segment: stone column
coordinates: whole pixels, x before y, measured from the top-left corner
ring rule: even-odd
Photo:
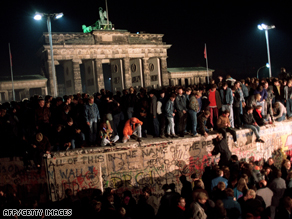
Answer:
[[[29,90],[31,89],[27,88],[25,89],[24,90],[25,98],[30,98],[30,94]],[[40,95],[42,95],[41,93]]]
[[[188,86],[192,85],[191,80],[191,78],[188,78]]]
[[[148,63],[149,58],[143,58],[143,67],[144,83],[144,87],[148,88],[149,87],[151,86],[150,72],[149,67],[149,61]]]
[[[9,98],[8,91],[4,91],[4,98],[3,102],[5,102],[9,101]]]
[[[54,83],[52,69],[52,61],[50,60],[47,61],[48,67],[48,77],[49,75],[48,82],[48,86],[50,94],[50,95],[54,96]],[[56,74],[55,74],[56,84],[57,88],[56,86],[57,94],[56,94],[58,97],[58,83]],[[56,69],[55,69],[55,73],[56,73]],[[55,68],[55,65],[54,67]]]
[[[47,87],[41,88],[42,92],[41,91],[42,95],[47,95],[48,94]]]
[[[166,58],[168,57],[162,57],[160,58],[161,62],[161,70],[162,82],[162,86],[169,86],[169,81],[167,67],[167,63]]]
[[[181,78],[181,85],[184,86],[185,84],[185,78]]]
[[[94,62],[94,73],[96,77],[97,91],[100,92],[100,90],[105,88],[104,83],[103,71],[102,64],[102,60],[100,59],[95,59]]]
[[[130,58],[126,57],[128,58],[123,58],[123,63],[124,79],[124,83],[125,89],[127,89],[131,87],[132,85],[132,77],[130,67]],[[122,72],[121,73],[122,75]]]
[[[73,72],[74,88],[74,93],[82,93],[82,85],[80,69],[81,60],[72,60],[73,68]]]

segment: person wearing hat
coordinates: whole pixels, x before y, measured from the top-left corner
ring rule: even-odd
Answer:
[[[50,154],[51,146],[49,141],[48,138],[41,133],[37,133],[34,141],[32,145],[33,149],[33,153],[34,161],[36,166],[41,169],[42,163],[42,159],[44,154]]]

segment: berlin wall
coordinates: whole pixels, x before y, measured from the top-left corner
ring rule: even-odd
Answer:
[[[219,161],[219,157],[210,156],[207,154],[213,150],[212,139],[217,136],[214,134],[207,137],[168,139],[153,139],[140,143],[136,142],[132,140],[125,144],[118,144],[120,148],[116,148],[112,151],[108,148],[98,148],[92,149],[58,153],[52,158],[47,159],[48,188],[52,201],[62,200],[65,196],[65,190],[69,188],[76,194],[81,191],[89,189],[99,189],[103,190],[108,187],[115,188],[119,194],[126,190],[130,190],[134,197],[138,197],[141,191],[144,186],[150,186],[154,194],[159,198],[164,192],[160,189],[164,183],[175,183],[178,190],[182,189],[179,179],[180,175],[186,175],[189,180],[193,173],[203,174],[205,166],[209,166],[212,162],[216,163]],[[234,147],[232,137],[228,134],[228,143],[232,154],[236,154],[241,159],[248,159],[258,160],[271,157],[274,152],[279,149],[286,151],[292,149],[292,122],[285,121],[274,125],[270,125],[261,128],[260,134],[266,143],[256,143],[254,133],[248,129],[244,129],[237,131],[239,148]]]
[[[45,200],[49,197],[53,201],[62,200],[65,196],[65,190],[70,187],[75,195],[96,188],[103,190],[108,187],[115,188],[119,194],[126,190],[130,190],[134,197],[138,197],[143,187],[147,185],[151,187],[153,192],[158,198],[164,193],[161,189],[162,185],[166,183],[175,183],[178,190],[181,190],[180,176],[185,174],[190,181],[191,174],[196,173],[202,174],[204,170],[205,166],[209,166],[213,162],[218,164],[219,158],[207,154],[213,149],[212,140],[216,135],[214,134],[207,137],[168,139],[146,139],[140,143],[132,140],[125,144],[118,144],[114,148],[105,147],[78,149],[70,151],[55,153],[53,157],[45,159],[44,170],[39,174],[34,167],[30,171],[24,170],[23,161],[19,158],[0,158],[0,190],[16,192],[19,197],[29,198],[37,193],[40,200]],[[245,129],[237,131],[239,148],[234,147],[232,137],[228,133],[228,142],[231,152],[239,157],[239,159],[254,160],[266,159],[272,156],[278,158],[277,165],[280,165],[281,159],[279,149],[286,151],[292,150],[292,121],[286,121],[275,124],[275,126],[270,125],[261,128],[261,134],[266,143],[255,143],[255,137],[251,130]]]

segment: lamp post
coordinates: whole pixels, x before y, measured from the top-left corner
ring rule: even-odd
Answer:
[[[266,63],[266,65],[261,67],[257,70],[257,77],[259,80],[259,75],[258,77],[259,72],[261,69],[266,67],[270,69],[270,67],[269,63]]]
[[[54,13],[50,14],[44,13],[40,13],[36,12],[34,18],[36,20],[41,20],[43,16],[46,16],[47,18],[47,26],[49,37],[50,49],[52,73],[54,87],[54,91],[53,96],[56,97],[57,97],[57,86],[56,75],[54,63],[53,52],[52,38],[51,27],[51,17],[55,18],[53,19],[58,19],[62,17],[63,17],[63,13]]]
[[[268,60],[269,66],[269,77],[271,77],[272,76],[271,69],[270,52],[269,45],[268,30],[276,28],[275,27],[275,25],[269,25],[271,26],[264,24],[260,24],[259,26],[258,24],[258,29],[263,30],[265,30],[265,34],[267,47]]]

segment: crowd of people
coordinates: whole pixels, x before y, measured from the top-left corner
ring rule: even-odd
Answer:
[[[67,208],[75,209],[75,213],[100,218],[262,218],[290,218],[292,205],[292,194],[290,190],[292,183],[291,165],[289,159],[285,159],[280,170],[275,167],[271,157],[263,166],[258,162],[239,162],[236,155],[231,155],[226,140],[226,133],[229,132],[233,137],[234,145],[237,147],[236,130],[244,128],[251,129],[256,136],[256,142],[264,142],[260,137],[260,126],[288,119],[292,116],[292,81],[288,77],[258,80],[254,78],[237,81],[227,75],[226,80],[221,77],[216,81],[211,79],[210,84],[191,85],[185,88],[180,86],[170,86],[157,91],[153,89],[148,92],[144,87],[137,92],[133,87],[114,94],[103,89],[98,93],[91,96],[86,93],[54,98],[50,96],[41,97],[37,95],[21,102],[3,103],[0,107],[0,136],[4,146],[1,156],[6,157],[21,156],[27,169],[31,165],[30,160],[41,170],[43,154],[49,154],[53,151],[66,150],[85,147],[108,146],[113,146],[117,143],[125,143],[131,139],[141,142],[144,138],[178,138],[187,135],[191,137],[203,136],[207,137],[212,130],[217,131],[218,135],[213,141],[215,147],[211,154],[221,154],[219,166],[207,167],[202,177],[192,174],[193,182],[188,182],[184,174],[180,178],[182,185],[181,194],[176,191],[175,184],[163,185],[164,194],[160,201],[152,192],[147,186],[136,201],[130,191],[125,191],[121,197],[116,194],[114,189],[108,188],[103,193],[99,190],[95,191],[90,199],[82,200],[73,195],[71,190],[66,191],[67,197],[58,204]],[[15,195],[0,193],[1,208],[12,205],[23,206]],[[38,207],[38,203],[32,203],[32,207]],[[79,209],[86,209],[85,213]]]
[[[32,158],[39,168],[44,154],[49,154],[53,151],[66,150],[83,147],[112,146],[119,142],[124,143],[132,139],[140,141],[150,136],[154,138],[176,138],[188,135],[193,137],[202,136],[207,137],[209,132],[215,130],[225,136],[228,131],[233,137],[234,145],[237,146],[236,129],[246,128],[250,129],[255,133],[257,142],[264,142],[260,137],[260,126],[277,121],[282,121],[292,116],[292,81],[287,77],[280,81],[278,78],[266,79],[247,78],[239,81],[227,76],[225,81],[222,77],[218,77],[218,81],[212,80],[207,84],[191,85],[185,88],[181,86],[171,86],[158,90],[153,89],[147,92],[146,88],[141,88],[138,92],[132,87],[121,92],[117,91],[115,95],[103,89],[91,96],[85,93],[54,98],[50,95],[43,97],[37,95],[19,102],[3,103],[0,107],[0,136],[3,142],[10,147],[5,147],[1,156],[21,156]]]
[[[275,166],[273,158],[269,158],[265,163],[264,160],[258,161],[238,161],[237,155],[232,155],[225,164],[207,166],[202,176],[195,173],[191,175],[191,181],[188,181],[184,174],[179,177],[180,189],[173,183],[161,185],[164,194],[153,192],[152,183],[144,187],[138,196],[135,191],[135,199],[130,190],[125,189],[123,193],[118,193],[116,189],[110,188],[106,188],[103,192],[97,188],[86,195],[82,195],[78,193],[74,195],[71,189],[66,189],[64,199],[60,201],[41,203],[35,200],[28,201],[24,199],[19,199],[15,193],[5,193],[0,190],[0,210],[7,209],[72,209],[72,218],[124,219],[216,219],[285,219],[291,218],[292,208],[292,171],[289,157],[283,159],[281,167],[279,169]],[[220,136],[214,141],[221,141]],[[38,218],[50,218],[42,216]]]

